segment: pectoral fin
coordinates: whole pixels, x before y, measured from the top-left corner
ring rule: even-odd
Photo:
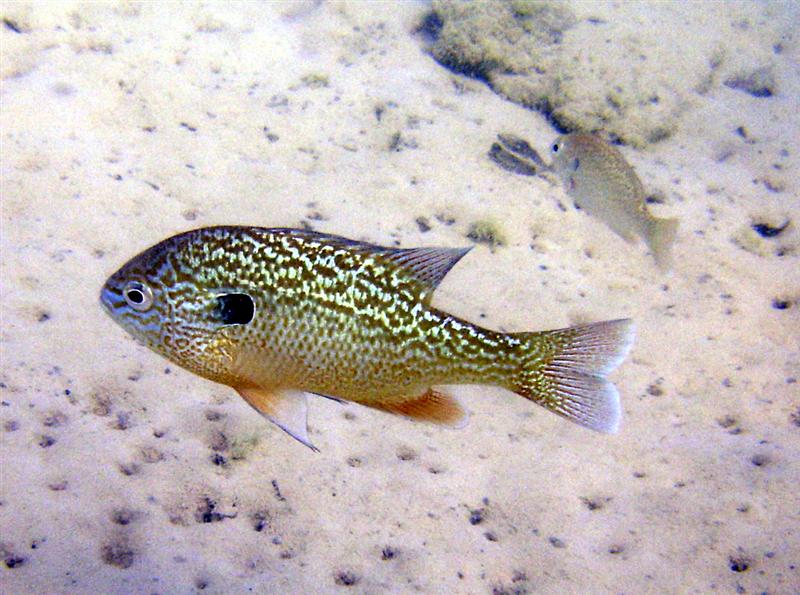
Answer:
[[[294,438],[318,453],[319,451],[310,441],[307,430],[307,402],[306,393],[299,391],[283,390],[279,391],[254,387],[238,387],[237,392],[254,408],[264,416]]]
[[[421,421],[458,428],[463,427],[468,421],[468,414],[456,399],[437,390],[430,388],[422,395],[401,402],[384,405],[370,405],[376,408]]]

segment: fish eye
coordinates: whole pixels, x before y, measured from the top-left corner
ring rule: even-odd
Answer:
[[[152,306],[153,300],[153,296],[152,291],[149,286],[137,281],[132,281],[127,284],[123,290],[123,295],[128,305],[135,310],[142,312],[146,311]]]
[[[559,151],[560,147],[558,143],[554,143],[552,147],[552,151],[553,153],[557,153]]]

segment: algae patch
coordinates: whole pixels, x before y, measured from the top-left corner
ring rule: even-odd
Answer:
[[[475,242],[488,245],[492,249],[501,246],[505,246],[507,242],[506,236],[497,223],[489,220],[479,220],[471,224],[467,233],[466,237]]]
[[[676,17],[678,5],[654,5],[634,20],[597,4],[559,2],[480,0],[433,0],[432,9],[420,28],[430,39],[429,53],[442,65],[454,71],[483,80],[500,96],[544,114],[559,132],[606,132],[609,137],[640,148],[673,136],[681,118],[703,94],[722,84],[763,99],[777,93],[770,48],[760,41],[770,33],[753,26],[744,31],[726,20],[724,27],[715,27],[724,14],[712,11],[706,16],[709,34],[688,47],[684,32],[664,29],[663,22]]]
[[[258,434],[252,433],[235,437],[231,440],[229,450],[230,458],[234,460],[243,460],[247,458],[257,446],[259,442]]]
[[[447,0],[438,0],[433,3],[434,13],[440,25],[432,52],[437,61],[455,71],[491,81],[499,70],[521,74],[532,67],[544,63],[545,57],[539,47],[558,43],[562,38],[564,31],[576,23],[576,17],[560,3],[530,2],[455,2]]]
[[[777,85],[774,74],[771,68],[767,67],[761,67],[751,71],[740,71],[732,74],[726,79],[724,83],[727,87],[747,93],[753,97],[762,98],[766,98],[771,97],[775,94]]]
[[[588,40],[596,28],[579,27],[578,17],[562,2],[456,2],[449,0],[436,0],[432,6],[442,25],[430,50],[435,59],[454,71],[485,80],[495,91],[514,102],[541,112],[561,131],[591,131],[605,129],[624,142],[640,146],[670,136],[675,126],[674,116],[678,106],[667,99],[667,93],[659,93],[659,85],[639,83],[646,70],[644,66],[631,64],[630,70],[622,69],[607,72],[583,57],[586,53]],[[625,56],[641,52],[633,40],[626,40],[617,51],[622,62],[633,62]]]

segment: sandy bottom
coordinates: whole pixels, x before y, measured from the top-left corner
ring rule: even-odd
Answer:
[[[7,593],[333,592],[350,588],[355,592],[796,593],[800,590],[800,327],[798,43],[787,39],[773,57],[778,92],[763,98],[721,85],[694,99],[674,136],[642,151],[622,148],[650,190],[663,200],[652,211],[681,219],[672,273],[660,273],[643,245],[627,245],[600,222],[574,209],[560,187],[542,178],[513,176],[485,157],[498,132],[526,137],[543,155],[556,133],[542,116],[506,101],[481,82],[451,73],[432,60],[412,31],[426,8],[422,4],[305,4],[177,7],[53,3],[2,5],[2,249],[0,579]],[[610,437],[583,430],[499,389],[466,386],[456,391],[473,416],[466,429],[449,431],[322,399],[311,402],[311,438],[322,452],[315,454],[267,423],[230,390],[184,372],[132,341],[97,305],[104,279],[134,254],[175,232],[215,224],[305,227],[385,244],[464,246],[473,223],[487,220],[501,232],[503,245],[480,244],[451,272],[434,299],[437,307],[497,329],[532,330],[619,317],[635,318],[639,333],[631,355],[614,375],[624,408],[621,433]],[[752,224],[780,225],[791,222],[779,236],[761,237]],[[605,17],[625,22],[624,6]]]

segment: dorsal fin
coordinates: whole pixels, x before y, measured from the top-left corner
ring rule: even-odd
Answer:
[[[257,387],[235,387],[237,391],[248,403],[265,417],[274,423],[295,439],[317,452],[319,451],[310,441],[307,431],[307,399],[304,392],[288,390],[270,390]]]
[[[422,247],[423,248],[400,249],[386,249],[383,255],[385,259],[393,263],[411,275],[425,287],[428,293],[432,293],[446,275],[455,265],[464,256],[470,251],[472,247],[462,248]]]

